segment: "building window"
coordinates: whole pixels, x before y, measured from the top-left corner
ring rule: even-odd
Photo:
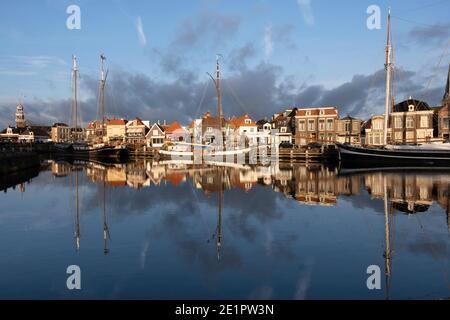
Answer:
[[[301,131],[305,131],[305,122],[306,121],[302,120],[300,121],[299,122],[299,130]]]
[[[395,128],[401,129],[402,127],[403,129],[403,119],[400,117],[395,117]]]
[[[352,124],[348,122],[346,123],[345,124],[345,131],[347,132],[351,132],[352,130],[351,125]]]
[[[325,129],[325,120],[319,120],[319,129],[320,131],[324,131]]]
[[[414,105],[409,105],[408,108],[409,112],[413,112],[414,110]]]
[[[413,117],[407,117],[406,120],[406,128],[414,128],[414,121]]]
[[[211,133],[213,130],[213,128],[212,127],[208,127],[207,130],[207,132]]]
[[[282,133],[286,133],[287,132],[287,128],[285,127],[281,127],[280,132]]]
[[[327,130],[331,131],[334,130],[334,123],[333,119],[328,119],[327,122]]]
[[[308,123],[308,130],[310,131],[314,131],[315,129],[315,121],[313,120],[309,120]]]
[[[444,118],[442,119],[441,128],[444,129],[448,129],[449,127],[449,121],[450,119],[448,118]]]
[[[429,126],[429,120],[428,116],[421,116],[420,121],[421,128],[428,128]]]
[[[378,130],[382,130],[383,128],[383,120],[377,120],[375,121],[374,122],[374,129]]]

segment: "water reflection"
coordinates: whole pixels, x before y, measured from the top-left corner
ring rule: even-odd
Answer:
[[[381,199],[385,197],[384,188],[387,187],[387,195],[392,203],[394,211],[409,214],[425,212],[431,207],[434,201],[438,203],[448,217],[450,210],[450,169],[436,171],[424,169],[400,169],[380,171],[348,171],[340,171],[336,168],[315,164],[308,166],[301,164],[279,164],[275,166],[223,166],[197,165],[181,163],[161,163],[142,160],[133,163],[109,165],[97,163],[82,163],[87,175],[93,183],[105,183],[104,189],[108,187],[126,187],[137,189],[159,186],[168,183],[176,187],[183,183],[190,181],[195,188],[203,190],[205,194],[214,193],[222,193],[227,189],[239,189],[247,192],[259,185],[271,187],[273,191],[281,193],[286,197],[306,205],[335,206],[339,196],[349,196],[360,195],[364,188],[373,199]],[[76,165],[52,161],[50,167],[53,175],[57,177],[67,176],[71,172],[80,168],[80,164]]]
[[[72,256],[67,249],[65,235],[52,229],[44,235],[31,233],[30,237],[44,238],[50,245],[41,249],[45,253],[60,252],[57,259],[69,263],[78,260],[89,266],[95,280],[111,268],[110,280],[114,285],[99,281],[93,291],[86,291],[80,296],[86,298],[108,297],[117,298],[277,298],[281,299],[326,298],[440,298],[450,296],[448,279],[450,222],[449,213],[450,171],[421,170],[345,171],[320,165],[276,164],[271,166],[197,165],[179,162],[155,162],[143,160],[124,164],[107,164],[87,162],[47,162],[39,176],[23,177],[24,181],[32,181],[24,191],[37,195],[45,208],[52,212],[52,207],[69,203],[75,245],[70,245],[79,256]],[[0,230],[4,241],[17,241],[16,233],[12,234],[8,229],[22,230],[7,210],[22,205],[8,192],[0,206],[5,212],[0,219]],[[383,295],[366,289],[366,267],[374,263],[384,267],[385,281]],[[101,251],[110,262],[104,265],[97,259]],[[5,254],[0,259],[4,268],[12,263]],[[49,292],[48,297],[69,295],[62,289],[57,294]],[[151,283],[155,290],[141,288],[140,283]],[[32,244],[23,244],[23,253],[33,249]],[[134,268],[132,261],[137,255],[140,265]],[[39,220],[41,224],[49,217],[41,213]],[[22,255],[11,261],[23,262]],[[47,225],[62,225],[52,220]],[[58,192],[56,201],[51,192]],[[0,288],[6,284],[0,280]]]

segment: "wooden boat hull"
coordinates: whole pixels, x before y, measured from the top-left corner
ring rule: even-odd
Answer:
[[[120,161],[125,160],[129,157],[129,152],[127,148],[123,148],[109,147],[108,146],[92,149],[77,149],[70,145],[65,146],[56,147],[57,154],[64,156],[74,157],[80,159],[93,159],[106,161],[109,160]]]
[[[450,150],[418,150],[410,149],[406,150],[388,149],[381,148],[377,149],[358,147],[346,145],[338,145],[340,162],[342,167],[357,167],[361,168],[380,167],[391,167],[398,166],[402,167],[406,166],[421,167],[428,167],[432,166],[445,167],[450,167]]]

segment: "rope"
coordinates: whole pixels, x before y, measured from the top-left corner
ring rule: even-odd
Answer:
[[[243,113],[247,113],[246,112],[244,105],[239,99],[237,96],[237,95],[229,83],[229,81],[224,81],[229,89],[230,89],[231,94],[236,101],[243,112]]]
[[[203,103],[206,96],[206,93],[210,86],[210,81],[207,81],[205,84],[203,92],[202,97],[195,113],[196,118],[199,114],[200,109]]]
[[[449,0],[440,0],[438,1],[437,1],[423,5],[420,6],[415,8],[404,11],[401,13],[407,13],[415,11],[425,9],[423,8],[428,8],[430,7],[439,5],[444,2],[446,2]]]

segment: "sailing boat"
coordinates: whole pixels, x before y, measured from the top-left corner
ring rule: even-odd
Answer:
[[[408,146],[404,145],[393,145],[388,143],[388,134],[389,118],[392,101],[392,80],[393,70],[392,55],[391,32],[391,13],[389,9],[388,20],[388,26],[386,52],[386,93],[384,123],[383,142],[383,147],[377,148],[370,148],[353,146],[346,144],[337,144],[339,151],[339,158],[342,166],[356,167],[367,166],[365,167],[408,166],[435,166],[450,167],[450,144],[434,144],[412,145]],[[450,66],[449,69],[449,78],[448,83],[450,80]],[[447,82],[447,95],[449,86]]]
[[[158,151],[161,158],[168,158],[175,159],[179,157],[195,158],[199,156],[203,159],[206,157],[223,157],[225,156],[232,157],[249,153],[253,149],[249,148],[225,148],[225,143],[223,137],[226,130],[226,122],[223,115],[222,104],[220,71],[219,55],[216,56],[216,78],[208,73],[216,88],[217,100],[217,118],[212,117],[204,118],[198,122],[199,127],[198,130],[194,129],[194,138],[198,136],[195,131],[201,131],[200,135],[203,139],[203,127],[205,127],[205,121],[208,121],[208,127],[216,127],[222,135],[222,144],[221,146],[211,142],[212,144],[179,142],[174,142],[169,145],[165,145],[162,149]],[[213,137],[212,140],[217,140],[217,137]]]
[[[84,141],[83,136],[83,130],[78,127],[78,94],[77,87],[78,73],[77,60],[76,56],[72,56],[72,114],[74,129],[73,127],[71,137],[72,143],[64,145],[56,145],[57,150],[65,154],[85,159],[110,160],[120,160],[125,159],[128,155],[128,150],[123,146],[109,146],[101,141],[95,141],[95,144],[89,144]],[[99,107],[101,115],[101,130],[100,135],[102,140],[105,134],[106,128],[106,120],[104,110],[104,97],[107,73],[105,73],[104,66],[105,57],[102,53],[100,56],[101,63],[99,95]]]

